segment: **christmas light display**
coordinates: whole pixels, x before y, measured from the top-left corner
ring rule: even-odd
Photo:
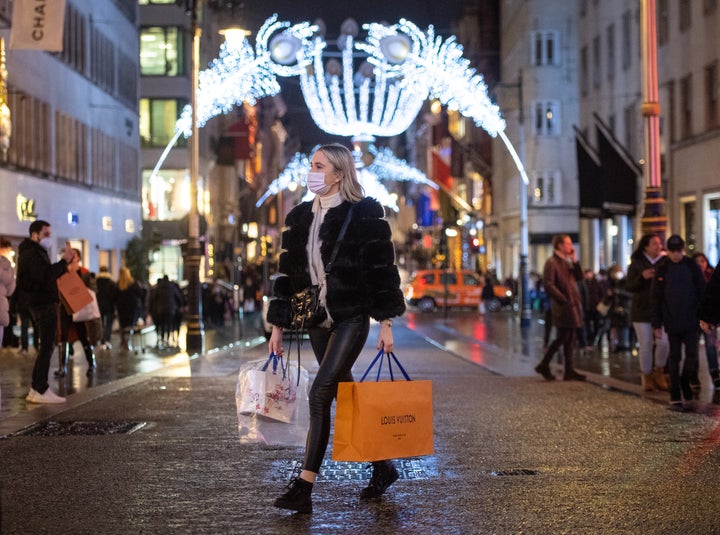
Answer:
[[[254,50],[245,38],[237,44],[223,44],[219,57],[199,75],[198,123],[201,127],[213,116],[226,112],[245,101],[253,104],[260,98],[277,94],[280,89],[276,77],[299,76],[303,95],[312,117],[319,127],[331,134],[347,136],[393,136],[404,132],[416,117],[424,101],[432,97],[469,118],[493,136],[504,130],[505,124],[496,105],[489,100],[485,83],[463,56],[463,47],[452,37],[445,40],[435,34],[432,25],[424,32],[405,19],[390,27],[375,23],[363,25],[368,32],[366,41],[356,43],[352,35],[344,35],[342,41],[342,63],[340,72],[335,72],[336,62],[323,64],[323,52],[328,44],[317,33],[318,27],[305,22],[291,26],[289,22],[278,22],[276,15],[265,21],[259,32]],[[190,109],[186,106],[176,126],[186,137],[190,135]],[[367,54],[367,63],[373,67],[354,72],[354,56],[358,51]]]
[[[437,99],[444,105],[471,119],[493,137],[499,135],[511,154],[526,185],[527,175],[513,147],[504,132],[505,124],[496,105],[490,101],[483,78],[471,68],[454,36],[444,40],[430,27],[424,32],[411,22],[404,19],[393,25],[364,24],[367,35],[365,42],[355,42],[356,31],[347,31],[338,38],[342,61],[332,58],[325,63],[323,53],[328,47],[317,26],[305,22],[293,25],[288,22],[279,22],[275,14],[265,21],[258,33],[254,50],[245,38],[223,44],[218,58],[199,75],[198,106],[198,125],[202,126],[211,118],[245,102],[253,104],[260,98],[277,94],[280,90],[277,78],[298,76],[307,107],[316,124],[330,134],[366,138],[395,136],[407,130],[427,99]],[[394,157],[389,149],[378,150],[371,146],[375,152],[375,161],[367,169],[360,167],[358,173],[368,194],[376,195],[383,204],[397,210],[395,200],[377,180],[411,180],[437,188],[423,173]],[[297,184],[303,185],[310,163],[305,155],[297,154],[258,202],[258,207],[270,196]],[[177,122],[173,145],[179,135],[191,136],[191,108],[186,106]],[[360,53],[365,55],[365,62],[354,72],[355,58]],[[170,145],[156,166],[154,173],[159,169]]]

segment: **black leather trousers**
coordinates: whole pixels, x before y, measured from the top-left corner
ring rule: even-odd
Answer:
[[[309,425],[303,469],[318,473],[328,445],[331,423],[331,408],[333,400],[337,394],[338,382],[353,381],[351,370],[366,342],[369,330],[369,316],[359,315],[327,328],[311,328],[309,334],[312,348],[320,366],[309,393]]]

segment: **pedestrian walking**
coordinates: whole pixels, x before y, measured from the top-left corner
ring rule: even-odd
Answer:
[[[29,295],[16,285],[16,289],[12,296],[10,304],[11,308],[15,313],[19,319],[20,323],[20,352],[23,354],[28,354],[30,345],[29,342],[30,338],[29,333],[31,327],[33,330],[33,349],[37,352],[39,345],[39,332],[30,313]]]
[[[49,389],[48,378],[49,368],[57,333],[59,296],[56,280],[66,271],[67,264],[74,256],[70,243],[66,242],[62,260],[51,264],[48,252],[52,247],[51,224],[43,220],[34,220],[29,227],[29,237],[24,239],[19,246],[18,267],[17,277],[20,288],[28,294],[30,310],[39,332],[34,333],[39,337],[39,348],[32,374],[32,386],[25,400],[31,403],[64,403],[66,399],[57,395]]]
[[[703,338],[708,369],[713,385],[715,391],[720,391],[720,371],[718,361],[718,354],[717,343],[718,341],[716,328],[709,328],[707,333],[702,328],[699,333]],[[692,259],[698,264],[704,276],[706,283],[706,294],[707,292],[707,287],[715,270],[709,264],[709,262],[705,254],[701,252],[697,252],[692,255]],[[698,376],[693,379],[693,387],[697,390],[698,396],[701,386]]]
[[[72,313],[67,311],[64,306],[59,308],[59,334],[58,369],[53,373],[57,377],[65,377],[67,373],[67,367],[70,355],[74,353],[72,347],[75,340],[80,342],[88,364],[86,375],[90,376],[96,371],[96,361],[94,353],[94,348],[89,336],[86,321],[75,322]],[[74,248],[72,258],[67,266],[67,271],[79,277],[88,288],[94,291],[96,288],[92,287],[90,273],[88,269],[81,265],[81,250]]]
[[[632,293],[631,314],[631,320],[639,343],[638,356],[641,374],[642,387],[644,391],[669,390],[669,386],[665,371],[669,350],[669,343],[667,334],[663,329],[659,338],[654,337],[652,322],[654,314],[651,291],[657,265],[664,256],[662,242],[659,236],[652,234],[642,236],[636,249],[632,254],[627,276],[626,289]]]
[[[183,298],[179,287],[171,282],[168,276],[165,275],[157,281],[155,288],[151,291],[150,304],[150,311],[156,325],[158,332],[158,348],[169,347],[171,335],[174,329],[174,323],[177,312],[183,305]]]
[[[581,294],[583,301],[583,327],[582,331],[584,336],[584,349],[592,352],[593,346],[593,342],[599,327],[599,321],[597,307],[603,297],[601,288],[594,273],[591,269],[584,270],[584,278],[580,284]]]
[[[98,307],[100,311],[102,324],[102,335],[99,346],[103,349],[112,349],[111,339],[112,329],[115,316],[115,311],[118,294],[118,290],[117,283],[111,279],[111,275],[107,266],[101,266],[96,278]]]
[[[291,481],[287,492],[274,501],[276,507],[307,513],[312,511],[311,492],[328,444],[331,422],[331,407],[339,381],[353,381],[351,369],[367,339],[370,317],[381,322],[377,343],[378,349],[393,350],[392,318],[403,314],[405,306],[389,228],[382,206],[374,199],[366,197],[357,177],[352,153],[341,144],[319,146],[311,158],[311,171],[307,177],[308,188],[316,195],[315,200],[301,203],[288,213],[282,240],[283,251],[279,259],[279,275],[274,286],[275,297],[270,303],[267,318],[272,327],[268,350],[277,355],[283,354],[283,329],[291,326],[290,296],[312,285],[319,285],[319,299],[327,315],[323,322],[308,330],[313,351],[320,365],[309,394],[310,419],[305,455],[300,476]],[[399,476],[391,460],[373,462],[373,471],[369,485],[360,492],[361,499],[378,498]],[[338,242],[337,256],[333,264],[341,268],[324,272]],[[337,240],[347,217],[349,218],[344,239]]]
[[[141,318],[144,322],[145,312],[145,290],[134,278],[128,268],[123,266],[120,270],[117,284],[118,288],[118,294],[116,304],[119,324],[121,332],[121,345],[124,349],[128,349],[128,340],[130,328],[135,326]]]
[[[554,255],[546,261],[543,274],[543,283],[546,292],[551,301],[552,323],[556,330],[556,338],[545,351],[542,361],[536,366],[535,371],[548,380],[556,379],[549,367],[550,359],[561,346],[564,350],[564,380],[585,380],[585,376],[575,371],[573,365],[573,361],[577,331],[583,325],[582,306],[578,283],[583,277],[582,269],[578,261],[569,235],[555,235],[552,241]]]
[[[13,266],[7,256],[11,248],[10,242],[4,241],[0,243],[0,342],[4,337],[4,329],[10,325],[10,302],[9,298],[14,293],[16,286],[16,280]]]
[[[705,288],[705,279],[697,263],[685,255],[685,242],[679,235],[673,234],[667,240],[667,257],[658,263],[652,285],[653,318],[652,323],[656,340],[661,339],[663,329],[667,334],[669,342],[670,410],[681,411],[692,408],[693,399],[692,380],[697,376],[698,358],[698,344],[699,304]],[[685,357],[681,368],[683,347],[685,352]]]

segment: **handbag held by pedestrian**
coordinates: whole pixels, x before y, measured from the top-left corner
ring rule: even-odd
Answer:
[[[327,319],[327,313],[320,301],[320,285],[313,285],[307,287],[291,296],[290,300],[291,316],[291,324],[293,329],[297,330],[301,330],[319,325]],[[351,205],[346,216],[333,249],[331,256],[325,268],[325,277],[330,274],[339,250],[340,245],[344,238],[350,221],[354,205]]]

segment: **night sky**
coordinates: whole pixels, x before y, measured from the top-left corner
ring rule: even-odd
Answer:
[[[235,13],[251,28],[259,28],[263,21],[274,13],[278,14],[279,19],[295,23],[307,21],[313,22],[320,17],[326,22],[329,37],[337,34],[341,23],[348,18],[353,18],[360,24],[371,22],[387,22],[392,24],[404,17],[424,29],[431,24],[435,25],[436,32],[445,35],[450,32],[451,22],[459,17],[465,4],[472,4],[476,2],[465,0],[360,0],[356,1],[340,0],[310,0],[306,1],[286,0],[261,0],[257,1],[247,0],[241,8],[236,8]]]

